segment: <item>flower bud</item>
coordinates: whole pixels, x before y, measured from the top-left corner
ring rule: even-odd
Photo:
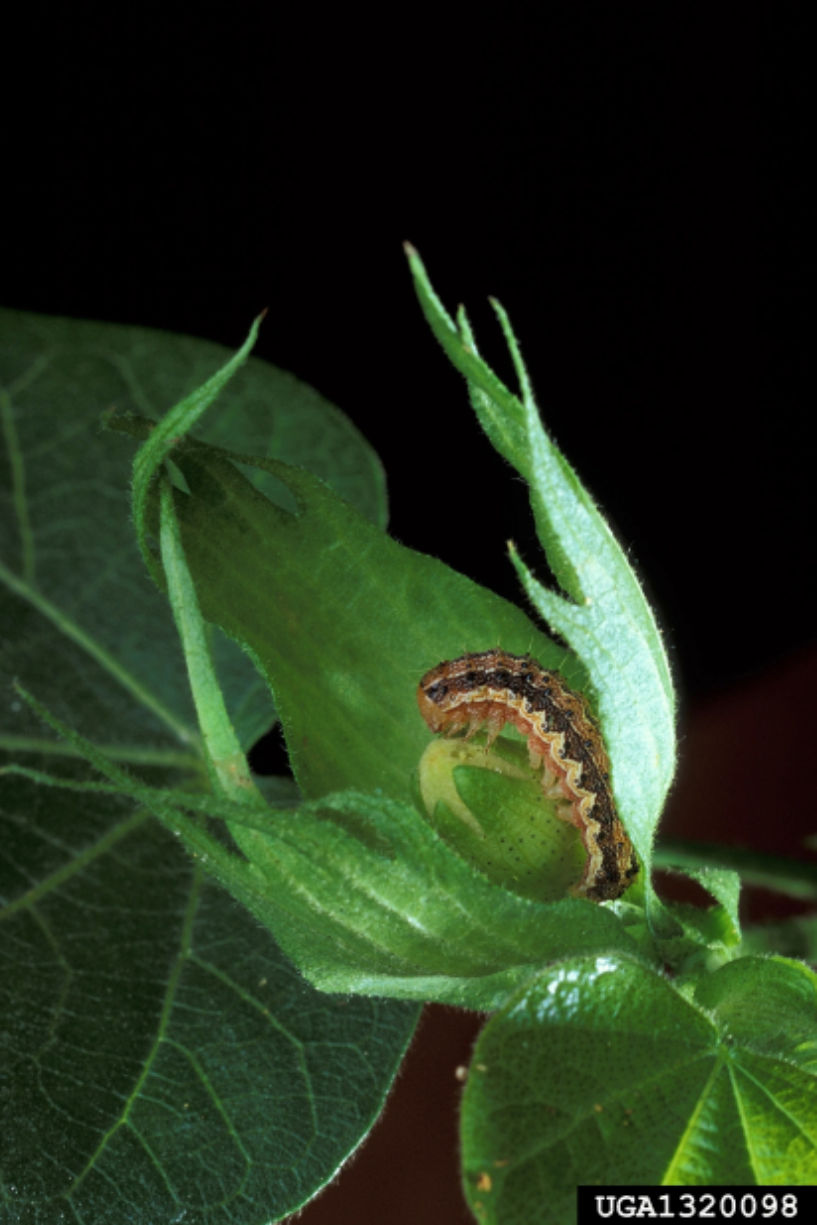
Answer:
[[[576,829],[557,815],[559,802],[543,795],[541,770],[535,773],[528,764],[525,746],[501,736],[489,749],[475,740],[436,739],[428,744],[419,764],[419,787],[424,809],[434,829],[458,854],[479,869],[488,879],[520,895],[545,902],[563,898],[582,877],[586,855]]]

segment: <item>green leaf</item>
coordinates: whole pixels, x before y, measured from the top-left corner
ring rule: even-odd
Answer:
[[[211,882],[155,820],[112,796],[76,795],[3,778],[0,939],[4,1044],[0,1104],[0,1219],[6,1224],[47,1225],[64,1218],[102,1225],[182,1219],[208,1225],[261,1225],[293,1211],[329,1179],[375,1120],[415,1023],[415,1007],[319,994],[309,989],[260,925]]]
[[[741,951],[744,955],[776,952],[789,957],[798,959],[813,965],[817,965],[817,915],[793,916],[784,920],[744,927]]]
[[[745,958],[703,978],[693,1002],[653,971],[626,957],[567,958],[528,983],[487,1025],[476,1046],[463,1101],[462,1134],[466,1192],[478,1221],[500,1225],[560,1225],[574,1213],[576,1185],[810,1185],[817,1176],[817,1081],[814,1061],[817,1026],[816,977],[801,964]]]
[[[419,301],[434,333],[454,365],[467,377],[474,410],[491,442],[529,484],[537,532],[551,568],[565,596],[543,586],[512,548],[511,557],[527,594],[552,631],[565,639],[586,668],[611,760],[613,788],[622,820],[648,873],[651,861],[652,840],[675,767],[674,696],[666,654],[651,610],[624,553],[574,471],[543,430],[516,340],[505,312],[494,302],[520,380],[521,400],[510,391],[479,356],[466,316],[461,310],[457,327],[433,291],[417,252],[407,248]],[[647,881],[651,910],[656,923],[663,925],[661,911]]]
[[[785,1058],[817,1077],[817,974],[802,963],[780,957],[745,957],[725,965],[716,973],[702,977],[695,992],[695,1001],[712,1014],[721,1029],[732,1041],[769,1056]],[[813,1117],[817,1117],[817,1100],[813,1104]],[[812,1140],[817,1145],[817,1134]]]
[[[79,721],[84,732],[128,760],[172,754],[189,763],[198,739],[183,661],[165,599],[147,579],[133,537],[128,504],[132,444],[100,429],[100,414],[111,407],[157,417],[196,388],[231,356],[222,346],[140,328],[82,322],[0,310],[0,418],[5,445],[0,486],[0,585],[4,590],[0,675],[19,676],[64,722]],[[378,460],[344,415],[291,375],[252,359],[233,377],[227,397],[201,426],[202,435],[217,443],[228,437],[237,450],[275,455],[311,468],[378,522],[384,519],[383,477]],[[274,720],[268,690],[236,646],[217,634],[213,644],[219,678],[244,748],[249,748]],[[49,751],[37,721],[24,710],[3,704],[0,747]],[[252,478],[268,491],[276,483],[262,471]]]
[[[746,847],[718,845],[687,840],[662,839],[655,849],[655,865],[660,867],[681,868],[688,871],[713,868],[724,869],[737,873],[745,885],[755,885],[806,901],[817,900],[817,865],[812,861],[798,860],[756,851]]]
[[[159,417],[231,358],[219,345],[149,331],[2,312],[0,316],[0,401],[6,480],[0,480],[0,583],[2,587],[0,681],[5,691],[0,748],[40,771],[59,769],[62,791],[4,777],[0,821],[0,917],[4,1030],[11,1039],[2,1050],[0,1214],[4,1221],[48,1225],[65,1215],[94,1222],[184,1220],[259,1225],[293,1211],[327,1181],[366,1133],[377,1115],[416,1018],[415,1007],[362,999],[337,1001],[306,986],[255,920],[214,887],[159,823],[110,792],[126,788],[118,770],[126,762],[148,797],[163,794],[166,819],[181,797],[203,800],[204,767],[184,663],[167,601],[150,582],[134,542],[128,502],[132,444],[98,426],[106,408]],[[383,475],[372,451],[342,415],[289,375],[252,359],[237,373],[202,431],[214,440],[311,465],[377,522],[384,521]],[[210,630],[219,682],[242,746],[248,748],[275,718],[268,689],[235,643]],[[89,742],[53,739],[9,684],[16,675],[65,724],[77,726],[116,765],[116,783],[99,784],[79,761]],[[262,471],[252,481],[274,495],[281,487]],[[266,784],[292,803],[291,786]]]

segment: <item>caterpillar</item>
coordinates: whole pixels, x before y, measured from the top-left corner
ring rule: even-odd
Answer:
[[[577,828],[588,857],[582,878],[570,892],[597,902],[620,897],[639,871],[635,852],[617,813],[610,782],[610,764],[598,726],[583,696],[568,688],[557,672],[542,668],[534,659],[495,649],[442,662],[425,674],[418,685],[417,697],[420,713],[432,731],[449,736],[464,730],[467,737],[486,727],[489,745],[509,722],[526,738],[531,766],[541,768],[544,795],[558,800],[557,815]]]

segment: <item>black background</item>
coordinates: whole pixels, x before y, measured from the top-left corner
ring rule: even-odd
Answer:
[[[784,653],[812,633],[812,454],[805,399],[805,31],[783,16],[747,28],[745,14],[594,10],[547,7],[531,25],[512,15],[442,26],[439,13],[397,9],[386,19],[317,11],[296,21],[225,9],[148,27],[115,13],[77,27],[75,14],[49,14],[49,37],[19,42],[25,60],[9,107],[20,142],[12,154],[3,297],[19,308],[157,326],[238,345],[259,308],[270,308],[256,352],[312,383],[353,418],[377,447],[390,475],[393,533],[517,597],[503,542],[511,535],[534,558],[524,490],[477,432],[459,376],[450,370],[420,315],[403,261],[401,240],[416,244],[445,303],[467,303],[484,353],[511,377],[487,295],[497,295],[512,315],[549,429],[611,517],[658,603],[683,691],[695,693],[727,683]]]
[[[400,245],[407,238],[416,245],[444,302],[467,304],[483,353],[509,378],[510,368],[486,296],[495,294],[512,314],[547,426],[612,520],[657,604],[681,692],[685,743],[708,746],[716,775],[730,746],[737,780],[749,778],[773,731],[780,775],[767,771],[774,796],[751,816],[743,793],[733,818],[760,830],[814,804],[795,778],[798,751],[813,752],[813,513],[814,455],[806,396],[806,28],[796,7],[754,17],[733,6],[598,8],[567,4],[514,12],[405,8],[305,10],[298,19],[269,7],[139,11],[53,12],[15,30],[6,50],[10,138],[3,298],[10,307],[181,330],[237,347],[258,309],[269,307],[256,353],[306,379],[351,416],[378,449],[389,476],[392,532],[403,542],[438,556],[512,598],[519,598],[504,542],[513,536],[530,562],[537,558],[523,487],[478,432],[460,377],[451,370],[420,315]],[[430,1125],[427,1105],[392,1159],[377,1149],[367,1182],[352,1170],[361,1186],[409,1175],[377,1214],[343,1199],[343,1180],[303,1220],[455,1221],[459,1203],[454,1174],[422,1183],[430,1154],[405,1157]],[[701,799],[687,805],[673,832],[701,832]],[[442,1055],[451,1130],[456,1089],[449,1066]],[[453,1162],[453,1131],[436,1145]]]

